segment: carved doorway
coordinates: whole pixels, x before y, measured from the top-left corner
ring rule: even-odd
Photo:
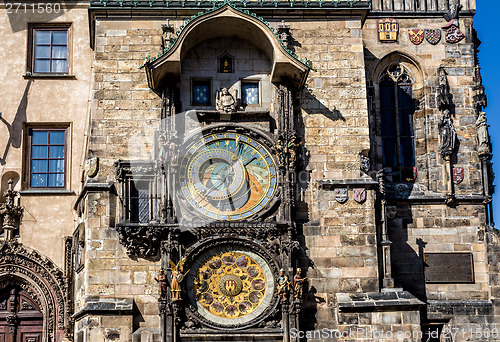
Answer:
[[[0,292],[0,342],[41,342],[43,331],[43,315],[40,309],[33,299],[18,287],[7,287]]]

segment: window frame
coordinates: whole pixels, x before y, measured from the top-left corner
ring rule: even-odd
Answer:
[[[241,78],[240,83],[241,104],[244,107],[257,107],[261,106],[262,100],[261,88],[261,83],[259,79],[242,79]],[[250,104],[244,103],[243,98],[244,97],[243,92],[243,86],[247,84],[255,84],[257,85],[258,95],[258,102],[254,104]]]
[[[415,118],[414,89],[415,82],[411,76],[411,74],[401,63],[394,63],[387,66],[379,79],[378,86],[378,95],[380,126],[379,130],[381,149],[381,161],[382,165],[385,169],[392,168],[388,175],[393,176],[395,181],[403,181],[405,170],[416,167],[415,121]],[[395,157],[397,163],[393,166],[387,164],[384,143],[388,139],[394,139],[396,146]],[[384,135],[382,126],[385,126],[383,112],[390,110],[393,122],[395,127],[395,131],[393,135]],[[393,102],[393,107],[382,107],[383,100],[383,89],[389,87],[383,83],[391,84],[392,91],[391,96],[391,102]],[[403,87],[409,87],[410,91],[411,107],[404,107],[400,102],[400,92],[405,92]],[[408,122],[410,135],[402,135],[401,129],[404,118],[402,116],[408,111],[411,118]],[[402,140],[410,138],[411,144],[411,153],[407,153],[402,150]],[[390,70],[395,67],[399,68],[400,74],[392,74]],[[405,162],[407,157],[411,157],[411,162]]]
[[[28,23],[28,43],[27,52],[26,76],[62,77],[66,77],[71,75],[72,67],[72,36],[71,23]],[[67,35],[66,48],[67,46],[66,65],[66,71],[62,72],[35,72],[35,39],[36,31],[66,31]],[[50,45],[52,52],[52,42]],[[52,62],[52,57],[48,60]]]
[[[191,97],[191,104],[192,106],[201,107],[208,107],[212,106],[213,102],[212,95],[212,79],[210,78],[192,78],[191,81],[190,95]],[[194,93],[194,87],[197,85],[208,85],[209,89],[208,103],[199,103],[195,102]]]
[[[69,149],[70,143],[70,124],[41,124],[39,125],[26,125],[25,130],[25,151],[26,155],[25,160],[25,176],[23,184],[23,188],[27,190],[40,192],[51,191],[68,191],[68,180],[70,179],[69,170],[69,157],[70,153]],[[64,138],[64,171],[62,172],[64,175],[63,186],[58,187],[48,186],[48,178],[49,172],[47,167],[47,186],[41,187],[32,187],[32,147],[33,145],[32,140],[33,138],[32,131],[45,131],[49,132],[54,131],[63,131],[65,135]],[[47,162],[49,159],[47,155]],[[50,147],[50,144],[46,145]]]

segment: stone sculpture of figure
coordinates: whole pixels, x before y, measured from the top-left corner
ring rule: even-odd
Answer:
[[[178,145],[172,141],[173,142],[170,142],[168,149],[168,154],[170,161],[170,166],[172,167],[176,167],[178,166],[178,162],[179,150]]]
[[[222,88],[221,91],[218,91],[217,94],[216,109],[221,112],[228,114],[234,113],[236,110],[236,104],[235,97],[231,94],[227,88]]]
[[[171,280],[170,284],[172,301],[181,301],[181,294],[182,290],[180,285],[185,276],[189,271],[183,273],[184,265],[186,258],[184,258],[176,264],[170,259],[171,269]]]
[[[279,273],[278,282],[278,293],[279,295],[283,301],[287,301],[288,300],[288,296],[290,292],[290,282],[288,276],[284,274],[284,269],[282,268]]]
[[[292,136],[292,137],[289,142],[287,147],[289,156],[289,166],[292,170],[295,166],[297,161],[297,155],[298,149],[302,143],[298,137]]]
[[[158,277],[154,279],[159,283],[160,294],[160,298],[162,299],[166,299],[167,291],[167,278],[164,272],[164,269],[162,268],[161,267]]]
[[[479,151],[482,152],[490,152],[490,141],[489,137],[488,128],[485,112],[480,112],[476,121],[476,125],[478,138]]]
[[[300,268],[297,268],[297,272],[294,277],[293,279],[294,293],[294,297],[299,300],[303,298],[304,289],[307,283],[308,279],[307,277],[301,277],[301,272],[302,272]]]
[[[441,110],[450,108],[452,104],[452,99],[448,82],[447,78],[447,74],[445,68],[441,65],[438,70],[438,76],[439,80],[437,100],[437,105]]]
[[[441,118],[438,124],[439,134],[441,146],[440,146],[442,157],[449,157],[453,152],[455,146],[456,136],[456,132],[451,119],[451,115],[448,109],[445,109]]]

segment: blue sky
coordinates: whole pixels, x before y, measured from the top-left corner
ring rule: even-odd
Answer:
[[[497,27],[493,25],[498,19],[497,14],[498,2],[493,0],[476,0],[477,6],[477,12],[474,18],[474,26],[478,32],[478,36],[482,43],[479,48],[479,60],[481,68],[483,80],[486,90],[488,106],[485,110],[489,126],[491,125],[489,133],[491,137],[493,148],[493,157],[494,169],[496,176],[495,184],[497,189],[493,197],[494,215],[494,219],[499,223],[496,227],[500,227],[500,118],[498,114],[500,107],[500,100],[498,95],[500,91],[500,83],[499,52],[500,37]]]

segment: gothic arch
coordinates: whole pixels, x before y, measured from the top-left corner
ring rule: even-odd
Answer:
[[[35,250],[28,248],[17,242],[4,242],[0,247],[0,289],[10,285],[18,286],[31,296],[40,308],[44,317],[43,324],[43,342],[53,341],[58,342],[67,336],[70,330],[70,305],[68,293],[68,285],[61,270],[49,259],[41,255]]]
[[[424,81],[426,78],[424,71],[421,67],[419,62],[417,58],[405,52],[396,50],[396,51],[391,52],[382,58],[380,60],[375,68],[372,76],[372,80],[377,83],[378,83],[384,74],[386,69],[390,66],[394,64],[399,64],[403,66],[411,75],[415,90],[416,89],[420,89],[424,86]]]

